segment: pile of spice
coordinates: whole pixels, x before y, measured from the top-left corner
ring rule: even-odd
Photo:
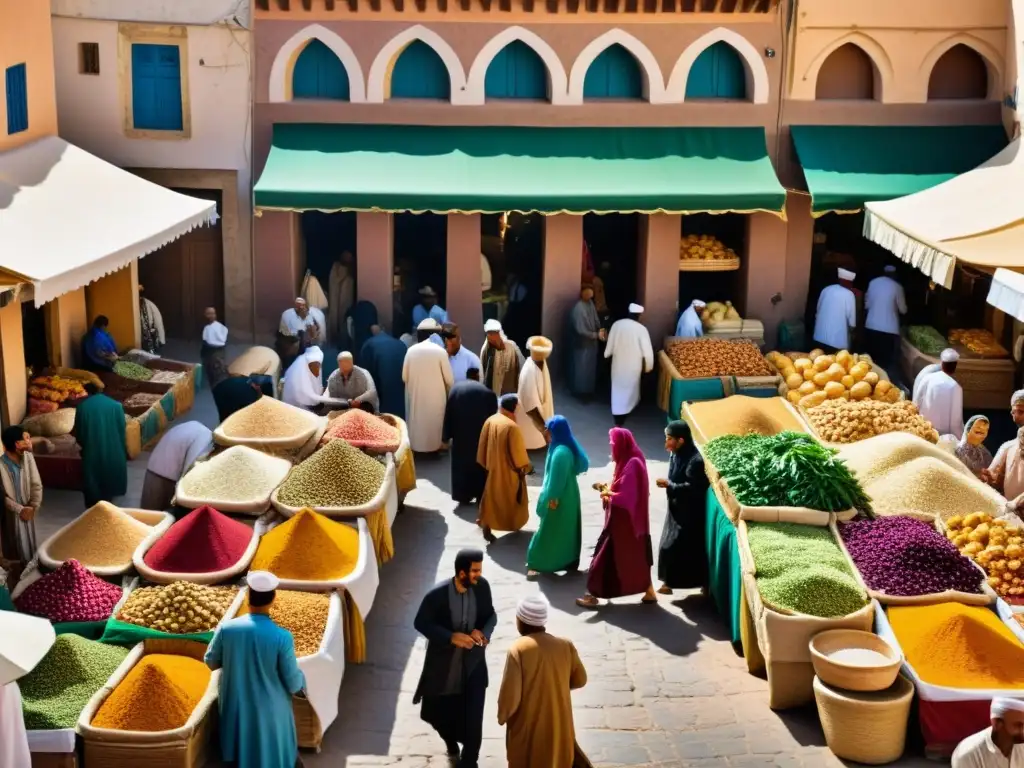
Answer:
[[[343,578],[351,574],[357,564],[360,545],[358,531],[351,526],[333,521],[309,509],[303,509],[293,517],[263,535],[251,566],[252,570],[268,571],[283,579],[309,581],[330,581]]]
[[[979,511],[995,516],[1002,512],[1005,502],[999,493],[973,476],[950,468],[944,461],[930,457],[921,457],[905,463],[878,477],[865,485],[865,489],[873,500],[873,510],[880,515],[897,515],[910,512],[936,515],[944,520],[961,514],[965,510]]]
[[[124,408],[141,408],[139,407],[149,408],[161,400],[162,395],[153,393],[137,392],[132,394],[122,402]]]
[[[327,594],[295,591],[291,590],[277,590],[269,612],[270,618],[279,626],[289,631],[293,637],[296,656],[301,657],[316,654],[319,650],[326,628],[331,597]],[[246,597],[237,613],[241,615],[249,613],[248,597]]]
[[[118,360],[114,363],[113,370],[114,373],[125,378],[141,381],[149,381],[153,376],[153,370],[143,365],[125,360]]]
[[[88,510],[64,530],[56,540],[50,543],[47,553],[54,561],[77,560],[86,567],[109,567],[130,563],[135,550],[142,541],[152,533],[152,528],[130,516],[122,510],[106,502],[99,502]]]
[[[115,618],[120,621],[164,632],[178,634],[190,634],[206,632],[214,629],[228,610],[238,591],[236,587],[214,587],[194,584],[189,582],[177,581],[169,585],[138,588],[130,594]]]
[[[365,454],[342,439],[334,439],[300,463],[289,474],[278,490],[277,497],[278,501],[291,507],[310,507],[321,508],[357,506],[366,504],[375,498],[383,485],[385,474],[385,467],[379,460]]]
[[[22,698],[26,730],[42,730],[74,728],[82,711],[92,696],[103,687],[111,675],[129,654],[127,649],[86,639],[76,634],[62,634],[57,637],[53,645],[37,666],[27,675],[18,680]]]
[[[872,590],[894,596],[918,596],[952,590],[968,593],[980,593],[984,574],[967,558],[930,523],[911,518],[894,516],[840,524],[839,530],[844,543],[867,586]]]
[[[339,438],[358,448],[369,450],[375,453],[395,453],[401,444],[401,431],[376,416],[355,407],[342,412],[332,420],[321,442]]]
[[[66,561],[55,571],[44,576],[27,587],[15,601],[16,608],[21,612],[43,617],[52,622],[80,622],[103,621],[109,618],[123,595],[122,588],[109,583],[86,570],[76,559]]]
[[[253,535],[252,529],[209,506],[203,506],[194,510],[174,524],[144,555],[143,560],[150,568],[166,573],[193,574],[209,573],[224,570],[238,563],[248,547]]]
[[[935,459],[961,474],[971,473],[954,455],[919,437],[902,431],[893,431],[842,446],[839,450],[839,456],[865,486],[916,459],[926,457]]]
[[[163,654],[149,654],[142,657],[99,707],[91,723],[92,727],[113,730],[155,732],[171,730],[183,727],[205,694],[210,682],[211,671],[203,662],[186,656]]]
[[[888,611],[888,619],[907,661],[924,682],[935,685],[966,689],[1018,689],[1024,686],[1024,647],[1008,627],[987,607],[969,606],[953,601],[924,606],[891,606]]]
[[[766,602],[776,607],[820,618],[834,618],[856,612],[867,604],[867,597],[854,576],[847,560],[828,528],[789,523],[765,523],[747,522],[747,538],[755,566],[755,576],[759,591]]]
[[[261,397],[255,402],[229,416],[220,426],[220,431],[229,438],[261,439],[277,439],[297,437],[310,434],[315,427],[315,418],[312,414],[271,397]]]
[[[195,464],[180,481],[179,488],[182,494],[192,499],[238,503],[254,502],[268,498],[274,489],[283,481],[291,466],[287,460],[270,456],[246,446],[234,446],[208,460]]]
[[[806,431],[792,411],[781,398],[759,398],[737,395],[725,399],[689,404],[689,411],[695,424],[707,441],[725,435],[745,435],[750,433],[773,435],[785,431]]]

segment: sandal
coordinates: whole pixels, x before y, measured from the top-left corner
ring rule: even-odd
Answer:
[[[575,599],[576,604],[580,607],[584,608],[595,609],[600,606],[599,600],[595,597],[588,595],[587,596]]]
[[[641,599],[641,603],[647,605],[654,604],[658,603],[657,597],[653,597],[649,598],[645,596]]]

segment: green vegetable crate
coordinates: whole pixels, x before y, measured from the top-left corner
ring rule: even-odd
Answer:
[[[747,506],[740,503],[730,489],[726,480],[715,473],[713,481],[718,496],[727,515],[734,522],[744,520],[769,523],[784,522],[823,526],[828,525],[834,514],[838,520],[846,522],[857,516],[857,510],[853,509],[832,513],[800,507],[772,506]],[[712,478],[712,470],[707,473]]]

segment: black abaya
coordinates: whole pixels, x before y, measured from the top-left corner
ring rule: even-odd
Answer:
[[[497,412],[497,397],[493,391],[479,382],[472,380],[455,383],[448,398],[443,427],[443,441],[450,443],[452,498],[459,503],[467,503],[481,498],[486,480],[486,470],[477,463],[477,453],[480,436],[485,421]]]
[[[660,543],[658,563],[658,578],[670,588],[679,589],[702,587],[707,583],[708,567],[705,549],[704,520],[705,498],[709,484],[704,468],[703,457],[688,443],[680,452],[672,455],[670,460],[667,492],[668,508]]]

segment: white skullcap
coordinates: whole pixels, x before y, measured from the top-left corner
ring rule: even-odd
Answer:
[[[884,269],[885,274],[886,273],[895,273],[897,270],[895,266],[893,265],[886,265]]]
[[[842,268],[837,268],[837,274],[840,279],[851,281],[856,278],[856,273]]]
[[[322,362],[324,358],[323,350],[318,346],[311,346],[306,350],[305,355],[307,362]]]
[[[692,306],[697,307],[707,307],[706,303],[702,300],[698,299],[694,299],[692,302]]]
[[[642,314],[644,311],[644,307],[640,305],[635,303],[631,303],[628,308],[629,313],[634,314]]]
[[[434,331],[442,329],[440,325],[432,316],[425,319],[418,325],[417,330],[424,331],[429,330]]]
[[[955,350],[951,348],[944,349],[939,357],[942,363],[951,363],[959,361],[959,353]]]
[[[305,299],[304,298],[300,296],[295,299],[295,303],[307,304],[305,303],[307,303]]]
[[[1009,712],[1014,711],[1024,713],[1024,700],[1006,697],[997,697],[992,700],[990,710],[990,718],[995,719],[1004,717]]]
[[[496,319],[488,319],[484,326],[485,333],[494,333],[502,331],[502,326],[500,322]]]
[[[538,594],[522,598],[518,604],[516,611],[517,618],[525,624],[535,627],[544,627],[547,621],[550,604],[546,597]]]
[[[279,584],[279,579],[274,574],[264,571],[250,571],[246,578],[246,582],[250,590],[254,592],[265,593],[271,592],[277,589]]]
[[[337,357],[338,361],[347,360],[353,360],[353,356],[351,352],[347,351],[341,351]]]
[[[1020,401],[1024,400],[1024,389],[1022,389],[1014,392],[1011,397],[1011,407]]]

